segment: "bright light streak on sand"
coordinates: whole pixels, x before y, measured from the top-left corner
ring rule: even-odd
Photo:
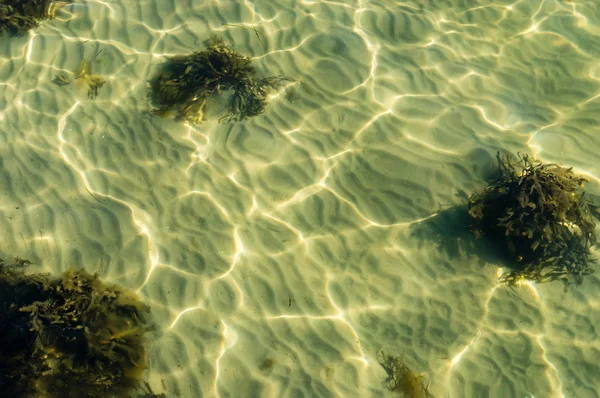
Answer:
[[[264,57],[275,54],[279,53],[292,52],[297,49],[301,47],[306,41],[310,39],[310,36],[308,36],[303,39],[297,46],[285,49],[280,50],[276,50],[270,51],[262,55],[254,57],[252,57],[252,60],[258,60]]]
[[[548,380],[549,380],[553,390],[557,390],[561,393],[559,396],[564,398],[565,396],[564,392],[562,391],[563,387],[559,372],[555,365],[547,358],[546,354],[546,350],[542,342],[544,336],[540,334],[539,335],[535,335],[533,340],[537,343],[540,348],[542,352],[542,360],[546,363],[547,367],[545,371]]]
[[[356,133],[354,137],[355,139],[362,134],[362,132],[372,125],[374,123],[381,117],[390,114],[392,114],[392,111],[393,110],[389,109],[377,114],[364,124]]]
[[[290,230],[297,236],[300,241],[304,241],[305,239],[302,232],[290,224],[274,216],[265,213],[264,216],[269,218],[285,226]]]
[[[26,53],[25,58],[27,62],[30,62],[31,60],[31,56],[33,49],[33,42],[36,35],[33,33],[30,34],[30,39],[28,42],[26,49]]]
[[[195,190],[192,190],[180,196],[180,199],[191,195],[197,195],[202,196],[208,198],[211,202],[213,204],[217,207],[228,220],[230,219],[228,211],[221,205],[217,202],[213,196],[208,192],[199,191]]]
[[[431,150],[451,155],[455,155],[459,154],[458,152],[442,148],[439,148],[432,144],[427,143],[420,140],[416,138],[409,134],[405,134],[406,139],[411,140],[409,141],[415,142],[424,147]]]
[[[365,80],[353,88],[342,93],[342,95],[348,94],[360,88],[365,86],[370,82],[372,83],[370,87],[371,91],[373,91],[374,84],[376,76],[375,70],[376,72],[378,64],[377,61],[377,56],[380,46],[379,44],[371,41],[372,38],[360,27],[361,14],[369,9],[361,7],[354,12],[354,30],[363,40],[371,56],[370,65],[370,72]]]
[[[484,108],[480,106],[476,105],[471,105],[473,108],[478,110],[485,121],[489,124],[497,128],[497,129],[505,131],[507,128],[495,122],[488,118],[488,117]]]
[[[54,242],[54,237],[47,235],[43,235],[41,236],[37,236],[32,239],[35,241],[45,241]]]
[[[216,367],[214,387],[218,395],[217,389],[221,370],[220,369],[220,362],[226,353],[228,351],[235,345],[238,339],[237,332],[230,327],[223,321],[221,321],[223,328],[222,340],[219,354],[216,361]]]
[[[91,2],[95,2],[109,9],[109,17],[113,18],[112,17],[114,16],[115,12],[113,8],[109,3],[99,0],[89,1]]]
[[[83,158],[78,148],[67,141],[63,135],[66,125],[67,118],[73,113],[80,103],[77,100],[72,107],[59,119],[57,135],[60,143],[59,150],[61,156],[65,162],[74,172],[80,176],[84,184],[86,190],[94,199],[99,200],[96,195],[105,197],[122,204],[130,209],[133,223],[137,226],[140,235],[146,236],[148,244],[147,251],[151,264],[150,270],[146,276],[144,283],[137,289],[138,293],[148,281],[153,270],[159,262],[159,254],[158,249],[152,244],[153,240],[150,232],[152,223],[150,215],[138,207],[134,205],[112,196],[99,193],[94,191],[89,182],[85,171],[78,168],[74,162],[70,158],[65,151],[63,147],[68,146],[75,149],[80,159]]]
[[[479,330],[476,334],[458,354],[454,356],[450,362],[450,369],[456,365],[460,362],[464,354],[474,345],[475,345],[479,338],[480,334]]]
[[[214,279],[221,279],[227,277],[234,269],[241,255],[245,252],[243,243],[239,235],[238,228],[235,226],[233,236],[234,236],[235,250],[236,250],[233,256],[231,265],[227,271],[221,275]]]
[[[337,313],[336,315],[289,315],[267,316],[266,319],[271,320],[289,319],[290,320],[298,319],[319,320],[325,320],[340,321],[349,329],[355,343],[356,343],[359,354],[358,356],[352,355],[347,357],[350,359],[354,359],[363,363],[363,365],[368,366],[369,362],[367,356],[362,347],[358,333],[352,326],[352,324],[347,320],[345,318],[346,313],[357,313],[377,311],[388,311],[394,307],[391,305],[381,305],[363,306],[350,309],[346,311],[342,310],[335,302],[329,291],[329,285],[332,280],[332,276],[328,275],[325,284],[325,289],[330,303]]]
[[[308,198],[320,192],[324,188],[319,184],[313,184],[295,193],[293,197],[286,201],[282,203],[278,206],[278,209],[291,205],[295,203],[302,202]]]
[[[190,307],[185,309],[179,313],[168,328],[168,329],[172,329],[177,323],[182,316],[187,313],[196,310],[204,310],[204,307],[202,306],[193,306],[195,307]]]
[[[324,4],[328,4],[334,6],[349,8],[353,9],[355,7],[351,5],[346,3],[340,2],[322,0],[316,1],[306,0],[302,0],[302,3],[307,5],[320,4],[318,5]]]
[[[256,196],[254,194],[252,197],[252,206],[249,211],[248,214],[248,216],[253,214],[255,211],[259,211],[260,209],[258,205],[256,200]]]
[[[151,265],[147,276],[142,284],[137,291],[139,292],[149,280],[153,271],[159,262],[159,255],[158,248],[154,247],[153,239],[150,233],[150,228],[149,226],[151,222],[150,216],[136,206],[120,201],[118,201],[131,209],[132,219],[140,231],[140,235],[145,235],[148,243],[147,250]]]

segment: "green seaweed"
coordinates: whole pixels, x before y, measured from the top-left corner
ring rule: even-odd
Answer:
[[[499,174],[485,189],[472,195],[469,200],[469,211],[472,221],[471,228],[476,237],[483,236],[502,243],[509,254],[513,265],[513,270],[502,277],[501,281],[513,284],[525,279],[541,282],[561,280],[568,284],[580,284],[584,276],[591,274],[594,270],[589,266],[596,261],[591,256],[590,247],[596,243],[595,222],[590,211],[591,202],[587,198],[582,189],[588,180],[575,174],[571,168],[565,168],[555,164],[543,164],[526,155],[520,155],[516,158],[509,155],[502,156],[498,152]]]
[[[268,95],[271,89],[282,87],[293,79],[280,76],[275,76],[257,79],[255,69],[250,58],[237,53],[219,37],[213,36],[206,43],[206,49],[184,56],[169,57],[162,69],[151,81],[151,98],[154,105],[153,113],[163,117],[172,116],[173,118],[197,123],[202,120],[207,99],[226,93],[230,94],[227,100],[225,115],[219,120],[236,121],[262,114],[265,110],[268,103]]]
[[[103,78],[97,75],[87,75],[86,77],[86,81],[88,84],[88,98],[93,99],[95,99],[98,95],[98,93],[99,89],[103,87],[106,82]]]
[[[392,356],[380,350],[377,355],[377,359],[379,363],[383,368],[387,375],[385,382],[389,390],[400,393],[407,397],[414,398],[433,398],[428,389],[428,384],[425,383],[426,380],[424,375],[416,373],[405,364],[401,357]]]
[[[25,34],[31,30],[37,28],[43,20],[53,18],[58,3],[52,0],[0,0],[0,34],[5,33],[12,35],[21,35]],[[70,2],[69,0],[66,0],[60,3],[65,3]]]
[[[134,294],[126,292],[115,286],[108,286],[101,282],[97,275],[91,275],[83,270],[69,270],[59,277],[52,277],[47,274],[25,274],[23,268],[29,262],[18,259],[12,264],[0,263],[0,333],[0,390],[5,396],[32,397],[99,397],[132,396],[133,392],[140,387],[140,378],[145,366],[145,352],[143,334],[149,330],[147,315],[149,308],[140,302]]]
[[[97,57],[103,50],[99,50],[93,57],[84,59],[80,63],[76,72],[74,78],[68,76],[63,73],[57,74],[53,80],[54,83],[61,86],[70,84],[75,80],[80,80],[80,79],[88,84],[88,98],[94,100],[98,95],[100,87],[101,89],[107,81],[100,76],[92,74],[92,64]]]

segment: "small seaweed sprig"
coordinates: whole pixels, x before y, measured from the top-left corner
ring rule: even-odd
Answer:
[[[88,84],[88,98],[94,100],[98,95],[100,87],[101,88],[106,84],[106,80],[100,76],[92,74],[92,64],[103,50],[99,50],[94,56],[88,59],[83,59],[80,63],[76,72],[74,78],[70,77],[63,73],[56,75],[53,82],[58,85],[67,85],[71,83],[75,80],[82,80]]]
[[[387,387],[390,391],[396,391],[405,394],[410,397],[427,398],[433,398],[428,389],[428,383],[426,383],[425,375],[416,373],[405,364],[401,358],[387,354],[383,351],[377,352],[377,359],[379,363],[383,368],[387,375],[386,381]]]

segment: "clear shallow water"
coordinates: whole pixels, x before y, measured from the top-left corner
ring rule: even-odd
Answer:
[[[155,391],[183,397],[346,397],[392,396],[384,387],[385,372],[375,358],[382,347],[403,355],[413,370],[425,374],[435,397],[599,397],[600,279],[591,275],[580,288],[564,293],[561,284],[527,285],[514,290],[497,284],[498,263],[473,247],[472,237],[459,228],[462,219],[449,210],[464,203],[467,195],[484,186],[497,150],[529,152],[541,160],[572,166],[591,180],[586,189],[594,196],[600,195],[597,126],[600,4],[581,1],[423,1],[307,2],[117,1],[78,1],[63,8],[55,19],[24,38],[2,40],[0,64],[0,177],[5,191],[0,203],[2,253],[29,258],[47,271],[60,272],[75,265],[138,292],[153,309],[162,334],[150,347],[149,381]],[[279,91],[264,115],[241,123],[219,124],[213,119],[195,126],[146,117],[148,81],[165,56],[193,52],[213,32],[225,36],[239,52],[251,55],[262,74],[284,74],[307,83],[292,103]],[[80,60],[103,49],[93,69],[108,80],[95,100],[87,99],[87,87],[57,86],[51,82],[57,73],[75,70]],[[222,24],[253,24],[261,32],[266,52],[251,31]]]

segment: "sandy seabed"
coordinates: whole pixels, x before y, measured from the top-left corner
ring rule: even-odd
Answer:
[[[58,274],[71,266],[99,273],[103,279],[137,291],[152,308],[160,332],[149,348],[148,380],[153,389],[170,397],[394,397],[385,387],[386,374],[375,358],[380,349],[401,355],[415,372],[424,374],[435,397],[600,397],[600,278],[592,274],[580,287],[564,292],[561,283],[528,284],[512,289],[496,281],[502,269],[472,238],[460,209],[469,194],[484,186],[499,150],[529,153],[541,160],[570,166],[590,179],[588,193],[600,198],[600,97],[600,7],[593,1],[543,0],[497,1],[478,0],[330,1],[75,0],[27,37],[1,39],[0,54],[0,236],[2,255],[29,258],[41,269]],[[282,74],[304,82],[293,97],[276,91],[265,114],[239,123],[218,123],[214,117],[194,126],[148,116],[148,81],[166,57],[198,51],[211,34],[222,35],[237,51],[251,56],[262,75]],[[91,67],[108,81],[95,100],[88,99],[85,84],[55,85],[52,80],[102,50]],[[257,28],[262,44],[252,30],[223,24],[234,24]]]

